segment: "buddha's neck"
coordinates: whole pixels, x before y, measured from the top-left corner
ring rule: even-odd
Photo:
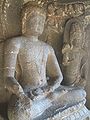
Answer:
[[[26,40],[34,41],[38,41],[38,36],[31,35],[25,34],[24,36],[28,39]]]

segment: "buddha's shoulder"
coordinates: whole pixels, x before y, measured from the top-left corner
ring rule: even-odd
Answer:
[[[24,38],[20,37],[12,37],[14,38],[10,38],[6,40],[4,44],[6,48],[10,49],[14,48],[12,49],[19,49],[21,45],[22,39]]]
[[[39,41],[43,47],[50,49],[53,49],[53,47],[47,43],[43,42],[44,41]]]
[[[21,44],[23,37],[21,35],[20,37],[16,37],[10,38],[5,41],[5,44],[10,45],[17,45]]]

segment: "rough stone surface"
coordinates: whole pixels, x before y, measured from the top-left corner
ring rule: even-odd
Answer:
[[[0,32],[0,41],[4,39],[9,38],[13,36],[17,36],[17,35],[21,34],[21,14],[20,16],[21,12],[21,9],[23,1],[24,0],[18,0],[20,1],[16,0],[12,1],[14,0],[0,0],[0,24],[1,22],[0,27],[1,31]]]
[[[78,102],[85,99],[85,91],[80,88],[85,88],[87,82],[87,86],[86,88],[88,97],[87,95],[88,102],[90,98],[89,95],[89,82],[86,81],[89,79],[89,75],[87,76],[88,69],[87,64],[87,51],[87,47],[89,39],[89,23],[90,19],[89,12],[90,7],[86,2],[80,1],[76,2],[72,1],[70,2],[62,1],[64,2],[46,0],[47,1],[40,0],[36,0],[33,5],[37,4],[47,10],[47,18],[45,24],[45,28],[43,33],[40,37],[40,39],[47,43],[40,42],[36,42],[39,44],[34,45],[37,39],[35,36],[31,36],[35,31],[38,26],[35,21],[35,20],[39,22],[39,33],[43,28],[40,21],[42,21],[41,16],[45,19],[44,17],[43,10],[39,11],[40,17],[34,12],[36,14],[30,14],[30,10],[33,10],[33,6],[29,11],[26,9],[24,18],[22,24],[27,26],[21,28],[21,14],[20,16],[21,6],[23,1],[2,0],[0,3],[0,15],[1,13],[0,20],[0,29],[1,27],[0,36],[0,81],[1,79],[0,86],[0,103],[9,101],[9,107],[8,112],[9,120],[16,120],[17,115],[17,120],[24,119],[29,119],[31,109],[33,112],[31,105],[33,100],[39,101],[33,105],[36,110],[35,112],[43,113],[46,108],[48,112],[45,116],[52,116],[51,111],[54,111],[56,115],[53,117],[47,119],[50,120],[67,120],[69,119],[74,120],[78,120],[89,119],[88,110],[84,107],[85,102],[81,107]],[[60,81],[55,83],[55,88],[51,89],[49,88],[43,88],[46,80],[60,80]],[[60,67],[62,70],[64,77],[62,84],[67,85],[71,85],[71,87],[62,87],[55,93],[54,89],[58,88],[62,80],[62,75]],[[12,39],[6,40],[8,38],[22,34],[21,31],[26,33],[24,37],[17,37]],[[31,17],[35,16],[39,19],[32,19],[34,20],[26,23],[27,17],[29,14],[31,15],[30,19],[35,17]],[[47,66],[45,66],[46,62],[46,59],[49,54],[51,56]],[[44,69],[46,69],[49,68],[47,74],[48,78],[45,78],[46,73],[44,73]],[[15,99],[9,98],[12,93],[16,95]],[[53,93],[47,96],[47,92],[48,89]],[[12,111],[16,112],[16,116],[13,116]],[[53,102],[57,107],[51,107]],[[59,111],[65,106],[65,110]],[[32,42],[26,42],[29,40],[32,40]],[[49,111],[49,107],[53,108],[55,109],[50,109]],[[72,108],[68,105],[73,105]],[[31,28],[30,32],[28,27]],[[46,93],[42,95],[43,92],[46,92]],[[53,84],[51,81],[49,84]],[[42,116],[41,120],[44,119]],[[85,35],[85,31],[86,33],[86,38]],[[28,35],[30,35],[30,39]],[[39,96],[35,98],[35,96]],[[39,111],[39,107],[41,111]],[[48,43],[49,45],[45,44]],[[34,27],[31,26],[34,25]],[[9,32],[8,30],[9,27]],[[54,52],[55,49],[55,54]],[[58,58],[58,63],[57,61]],[[59,61],[59,66],[58,64]],[[30,79],[27,78],[32,78]]]

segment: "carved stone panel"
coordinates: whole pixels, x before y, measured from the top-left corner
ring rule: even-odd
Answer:
[[[11,0],[0,0],[0,41],[3,39],[10,38],[8,37],[16,36],[21,34],[21,17],[20,12],[21,14],[21,9],[23,1],[24,0],[13,0],[15,1]]]
[[[27,0],[23,2],[23,0],[17,1],[19,0],[2,0],[0,4],[0,15],[1,13],[0,20],[0,29],[1,27],[0,36],[0,104],[0,114],[10,120],[21,120],[19,119],[26,120],[31,120],[29,119],[38,120],[43,120],[48,119],[46,120],[54,119],[58,120],[71,119],[76,119],[78,113],[78,119],[83,119],[89,117],[89,112],[85,106],[86,98],[86,93],[84,89],[87,79],[87,73],[88,69],[87,65],[88,61],[87,47],[88,43],[87,40],[89,40],[89,35],[87,26],[89,22],[87,15],[86,8],[88,11],[88,6],[81,0],[77,2],[73,1],[67,3],[67,1],[49,0]],[[1,105],[4,109],[5,114],[2,114]],[[87,33],[85,37],[85,31],[87,28]],[[60,84],[68,85],[69,86],[64,86]],[[7,102],[6,104],[3,102]]]

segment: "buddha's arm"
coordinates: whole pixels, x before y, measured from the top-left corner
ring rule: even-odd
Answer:
[[[52,79],[50,80],[54,80],[51,82],[53,83],[51,87],[52,89],[53,90],[54,90],[59,87],[61,82],[62,82],[63,78],[62,72],[61,71],[56,57],[54,51],[52,47],[48,56],[47,63],[47,72],[48,76]]]
[[[14,94],[18,95],[17,96],[21,95],[22,92],[23,94],[23,89],[22,88],[18,82],[14,77],[15,73],[15,70],[17,58],[18,52],[19,52],[20,44],[17,39],[15,41],[15,37],[14,39],[8,40],[5,42],[5,47],[3,48],[5,48],[4,52],[5,50],[4,55],[4,82],[5,86],[8,90]]]

